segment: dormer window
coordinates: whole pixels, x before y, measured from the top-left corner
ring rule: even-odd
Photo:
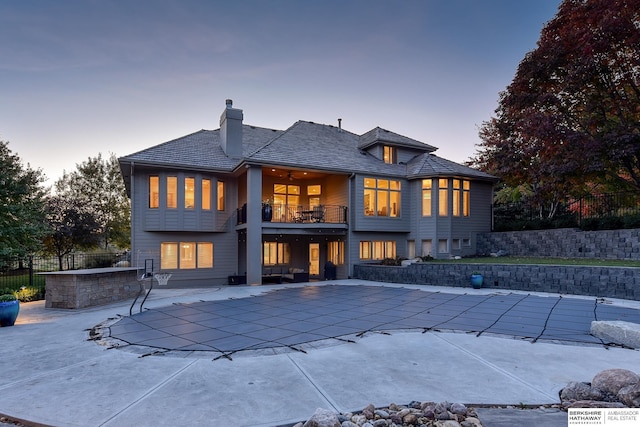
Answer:
[[[383,159],[385,163],[390,164],[396,164],[397,162],[397,151],[395,147],[388,146],[384,146],[383,149]]]

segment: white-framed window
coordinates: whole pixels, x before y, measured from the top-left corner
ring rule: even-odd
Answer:
[[[388,146],[384,146],[383,149],[383,161],[388,164],[396,164],[397,162],[397,149],[394,147]]]
[[[164,270],[212,268],[214,256],[213,243],[209,242],[162,242],[160,250],[160,268]]]
[[[396,217],[400,217],[401,197],[401,182],[397,180],[380,179],[364,177],[364,214],[367,216]]]
[[[336,265],[343,265],[345,261],[344,252],[344,241],[330,241],[327,248],[328,254],[327,252],[327,257],[329,261]]]
[[[438,179],[438,198],[439,196],[438,202],[439,206],[438,211],[439,216],[448,216],[449,205],[448,200],[448,179],[444,178]]]
[[[211,210],[211,179],[202,179],[201,184],[201,210]]]
[[[197,268],[213,268],[214,264],[213,263],[213,243],[209,242],[197,242],[197,261],[198,259]]]
[[[422,179],[422,216],[432,216],[432,193],[433,179]]]
[[[452,185],[453,189],[452,194],[452,204],[453,216],[460,216],[461,212],[461,180],[457,179],[453,179]]]
[[[263,265],[274,265],[289,264],[290,260],[290,248],[289,243],[283,242],[263,242]]]
[[[195,209],[195,177],[186,177],[184,180],[184,209]]]
[[[466,180],[453,179],[453,193],[452,197],[453,211],[453,216],[461,216],[468,217],[470,214],[470,182]]]
[[[360,241],[360,259],[365,260],[369,259],[374,260],[381,260],[387,258],[396,258],[396,241]]]
[[[178,198],[178,180],[177,176],[167,176],[166,207],[169,208],[178,208],[177,202]]]
[[[220,211],[224,211],[225,209],[225,182],[221,181],[217,181],[217,210]]]
[[[461,249],[461,240],[459,239],[452,239],[452,249],[457,250]]]
[[[155,209],[159,208],[159,176],[149,176],[149,208]]]
[[[421,252],[422,256],[432,256],[433,252],[433,244],[432,239],[425,239],[423,240],[422,241],[421,248]]]
[[[466,180],[463,180],[463,190],[462,194],[463,212],[463,216],[467,217],[470,216],[470,181]]]
[[[160,267],[162,270],[173,269],[178,269],[178,242],[163,242],[161,244],[160,263]]]

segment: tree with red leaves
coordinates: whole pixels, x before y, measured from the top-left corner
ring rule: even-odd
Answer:
[[[536,49],[528,53],[520,63],[513,81],[501,95],[495,117],[481,125],[480,133],[481,143],[472,164],[500,177],[510,186],[529,184],[539,201],[551,201],[569,195],[580,195],[588,186],[603,185],[607,190],[640,189],[640,0],[564,0],[555,16],[542,30]]]

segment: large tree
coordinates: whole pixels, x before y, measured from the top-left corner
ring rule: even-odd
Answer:
[[[472,163],[503,178],[509,186],[528,184],[539,198],[550,200],[569,194],[578,194],[589,185],[604,185],[609,189],[640,189],[640,0],[563,0],[555,17],[543,28],[536,49],[528,53],[520,63],[513,81],[501,95],[495,117],[483,124],[480,130],[481,145]]]
[[[128,248],[130,240],[130,205],[120,171],[119,164],[115,155],[111,154],[109,159],[104,159],[99,153],[98,156],[76,165],[77,170],[70,173],[65,172],[63,176],[55,184],[56,194],[73,200],[86,212],[92,215],[100,226],[101,244],[106,250],[111,243],[121,248]]]
[[[23,164],[19,156],[11,151],[8,146],[8,142],[0,141],[0,258],[21,257],[32,254],[41,248],[41,241],[46,231],[44,220],[44,198],[47,192],[42,186],[45,177],[40,170],[34,170]]]
[[[77,249],[83,249],[95,247],[100,244],[101,238],[99,234],[100,226],[91,213],[82,207],[78,205],[78,201],[65,197],[55,195],[48,198],[46,202],[46,220],[50,230],[49,234],[45,237],[44,242],[46,249],[57,256],[59,264],[59,269],[63,271],[63,258]]]

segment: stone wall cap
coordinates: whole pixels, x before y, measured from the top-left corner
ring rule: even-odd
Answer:
[[[131,267],[105,267],[103,268],[83,269],[73,270],[69,270],[49,272],[37,273],[40,275],[86,275],[108,273],[120,272],[133,271],[138,271],[143,270],[143,268]]]

